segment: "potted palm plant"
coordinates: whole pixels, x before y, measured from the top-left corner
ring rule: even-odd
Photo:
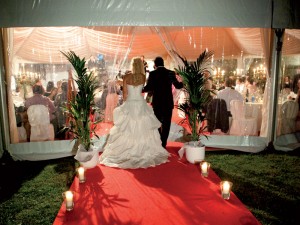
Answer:
[[[205,148],[203,144],[201,144],[200,137],[203,136],[207,137],[203,132],[207,127],[202,125],[206,118],[205,110],[212,98],[211,96],[212,90],[206,89],[206,84],[208,81],[208,76],[204,75],[212,70],[211,59],[214,52],[205,50],[205,51],[201,53],[195,62],[188,62],[186,58],[181,56],[175,52],[182,64],[182,66],[178,66],[175,70],[182,78],[183,88],[186,98],[184,102],[178,105],[178,110],[181,110],[185,114],[185,118],[181,121],[187,123],[191,131],[189,138],[189,142],[184,145],[184,149],[186,153],[187,160],[192,163],[196,161],[202,161],[205,156]]]
[[[78,146],[77,154],[75,155],[75,159],[79,161],[81,165],[87,168],[91,168],[97,165],[98,161],[98,151],[93,146],[93,141],[91,137],[94,135],[97,138],[99,138],[95,132],[96,124],[100,122],[100,120],[96,121],[91,121],[91,114],[95,109],[94,101],[95,91],[98,87],[98,82],[96,76],[94,76],[93,72],[88,72],[86,66],[85,67],[86,62],[85,58],[81,58],[72,51],[67,52],[61,52],[67,59],[71,64],[76,72],[74,81],[75,81],[78,87],[78,91],[74,98],[69,101],[65,109],[66,114],[70,121],[65,127],[64,130],[69,132],[73,137],[75,139]]]

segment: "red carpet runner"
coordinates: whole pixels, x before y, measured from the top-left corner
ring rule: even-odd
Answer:
[[[168,143],[168,149],[171,154],[170,162],[153,168],[130,170],[126,170],[106,167],[101,165],[87,171],[87,181],[80,185],[76,177],[70,189],[75,192],[74,198],[75,202],[74,210],[66,213],[65,204],[62,205],[54,222],[54,225],[155,225],[249,225],[260,224],[257,220],[232,192],[229,200],[222,199],[219,187],[220,178],[210,169],[208,178],[203,178],[197,166],[190,164],[184,160],[179,161],[177,152],[180,147],[181,143]]]

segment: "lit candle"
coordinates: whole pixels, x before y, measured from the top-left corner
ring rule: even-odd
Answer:
[[[228,181],[224,181],[222,182],[221,183],[221,192],[223,199],[224,199],[228,200],[230,197],[230,193],[232,185],[232,183]]]
[[[210,169],[210,163],[204,161],[200,163],[201,172],[202,176],[207,177],[208,177],[209,167]]]
[[[207,173],[208,169],[208,166],[206,162],[205,162],[201,164],[201,167],[202,173]]]
[[[67,191],[65,194],[66,204],[66,208],[69,209],[73,208],[73,193],[71,191]]]
[[[80,184],[81,183],[85,181],[85,169],[83,167],[79,167],[78,170],[78,175]]]
[[[229,182],[225,181],[223,184],[223,194],[228,194],[230,191],[230,186]]]

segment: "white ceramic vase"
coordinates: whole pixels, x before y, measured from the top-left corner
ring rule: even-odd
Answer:
[[[92,148],[92,146],[89,151],[86,151],[82,145],[79,145],[78,148],[77,153],[74,158],[78,161],[79,161],[80,165],[87,169],[96,167],[98,163],[99,157],[99,152],[96,148]]]
[[[183,147],[185,148],[185,152],[187,161],[193,164],[197,162],[200,162],[204,160],[205,158],[205,146],[200,144],[200,146],[198,142],[189,142]]]

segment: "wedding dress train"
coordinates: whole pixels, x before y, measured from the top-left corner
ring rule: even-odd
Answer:
[[[169,154],[161,145],[160,136],[158,130],[161,124],[155,116],[153,110],[146,102],[141,94],[141,92],[143,85],[136,86],[128,85],[127,84],[128,94],[127,100],[120,106],[116,108],[113,113],[114,125],[110,131],[109,137],[99,160],[100,164],[102,164],[113,167],[126,168],[142,168],[153,167],[168,161]]]

